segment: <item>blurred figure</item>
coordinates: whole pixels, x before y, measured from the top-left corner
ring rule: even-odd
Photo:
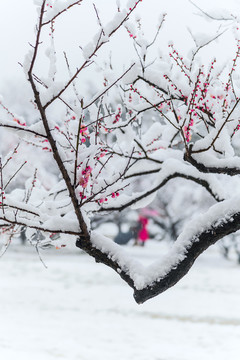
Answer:
[[[140,225],[141,223],[141,228],[139,232],[138,233],[138,243],[143,246],[144,246],[146,241],[149,239],[149,235],[147,230],[148,218],[141,216],[139,218]]]

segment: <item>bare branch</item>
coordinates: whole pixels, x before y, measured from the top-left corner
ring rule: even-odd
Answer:
[[[135,64],[134,62],[123,74],[119,77],[109,86],[105,89],[90,102],[90,103],[83,107],[83,110],[87,109],[89,107],[93,104],[99,99],[108,91],[117,83],[135,66]]]
[[[71,4],[67,7],[61,11],[59,12],[53,17],[49,20],[45,22],[42,23],[42,27],[43,26],[47,25],[56,20],[56,18],[57,18],[72,7],[76,5],[80,5],[83,0],[79,0]]]

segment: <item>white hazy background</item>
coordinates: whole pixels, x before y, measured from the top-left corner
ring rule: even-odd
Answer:
[[[194,33],[205,33],[213,36],[221,23],[207,21],[199,16],[199,11],[187,0],[143,0],[136,11],[142,18],[142,22],[147,38],[154,34],[158,18],[161,13],[168,13],[163,31],[160,35],[156,47],[160,48],[163,53],[167,51],[168,40],[173,40],[180,52],[186,55],[193,44],[188,28]],[[17,63],[23,61],[25,55],[29,49],[29,43],[34,43],[34,28],[37,18],[36,10],[32,0],[11,0],[5,1],[1,0],[0,11],[0,42],[1,46],[0,67],[0,90],[17,78],[23,78],[21,68]],[[92,1],[86,0],[81,5],[69,11],[56,21],[56,45],[59,55],[66,51],[73,67],[77,65],[81,55],[80,46],[87,44],[91,37],[97,30],[97,23]],[[134,56],[132,44],[124,28],[112,38],[110,47],[106,46],[100,55],[107,60],[110,48],[112,52],[113,61],[120,67],[130,62],[130,55]],[[202,55],[208,62],[216,55],[223,61],[231,59],[234,52],[234,37],[229,29],[216,44],[206,51],[202,51]],[[207,11],[214,9],[218,12],[225,9],[237,15],[240,9],[240,1],[234,0],[195,0],[195,4]],[[102,22],[105,23],[110,20],[116,11],[116,5],[114,0],[95,0],[94,2],[99,11]],[[59,63],[59,71],[64,71],[64,64]],[[43,71],[47,65],[42,58],[42,65]],[[124,6],[126,0],[120,2]],[[134,13],[130,20],[134,21]]]

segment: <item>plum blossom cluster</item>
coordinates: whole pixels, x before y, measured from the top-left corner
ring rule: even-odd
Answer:
[[[107,156],[105,155],[109,152],[108,151],[107,149],[100,148],[100,152],[96,154],[95,159],[98,160],[99,160],[105,156]]]
[[[184,126],[184,132],[185,138],[187,143],[190,142],[192,136],[191,133],[191,128],[194,124],[194,120],[191,118],[189,122],[188,126]]]
[[[84,143],[86,142],[87,138],[89,138],[89,134],[87,126],[86,127],[83,123],[80,128],[80,130],[81,142]]]
[[[119,107],[115,115],[115,120],[114,118],[113,124],[116,124],[121,118],[121,114],[122,112],[121,107]]]
[[[90,178],[91,173],[93,169],[92,170],[91,166],[87,166],[83,171],[82,169],[82,173],[81,176],[79,180],[79,185],[81,185],[84,190],[87,186]]]
[[[97,201],[95,202],[98,202],[99,204],[103,204],[103,203],[108,201],[108,197],[102,197]],[[118,197],[119,197],[120,193],[118,192],[115,192],[111,193],[110,197],[114,199]]]
[[[18,125],[25,126],[26,126],[26,122],[21,122],[19,119],[15,118],[12,120],[15,121]]]
[[[21,120],[16,116],[13,113],[8,107],[4,105],[2,101],[0,101],[0,105],[7,114],[10,115],[10,116],[14,122],[15,122],[19,125],[22,126],[26,126],[26,122]]]

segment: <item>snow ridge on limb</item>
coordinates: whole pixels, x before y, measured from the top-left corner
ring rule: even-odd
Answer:
[[[198,257],[200,255],[210,246],[214,244],[225,236],[230,234],[240,229],[240,213],[238,212],[232,216],[230,220],[225,223],[219,223],[204,231],[201,234],[197,235],[197,239],[198,240],[194,239],[190,246],[185,248],[185,252],[183,260],[180,260],[166,275],[159,279],[148,285],[144,289],[136,290],[134,292],[134,297],[137,303],[142,303],[151,298],[158,295],[173,286],[186,275]]]
[[[192,266],[199,255],[212,245],[225,236],[240,229],[240,199],[238,196],[236,199],[226,200],[211,207],[205,214],[201,215],[185,226],[184,230],[176,241],[167,255],[154,263],[150,267],[145,267],[135,260],[130,258],[120,246],[114,243],[109,239],[95,231],[91,232],[91,242],[86,242],[84,238],[80,238],[75,245],[84,250],[95,258],[96,262],[102,262],[116,271],[134,290],[134,297],[137,303],[142,303],[174,286],[181,278],[185,276]]]
[[[217,159],[210,155],[208,153],[207,157],[205,153],[203,157],[197,156],[198,162],[194,157],[194,155],[185,153],[183,158],[201,172],[203,173],[222,174],[226,174],[230,176],[240,175],[240,162],[238,157],[235,157],[231,159]],[[205,158],[203,162],[199,162],[201,158]]]

